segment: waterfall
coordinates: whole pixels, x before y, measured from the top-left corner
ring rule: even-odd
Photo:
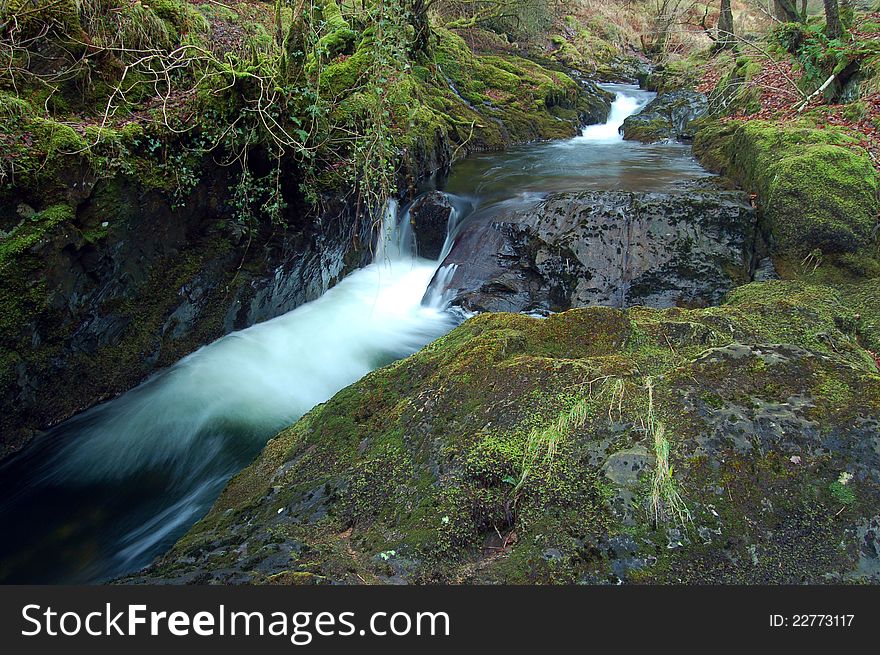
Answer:
[[[637,113],[655,97],[654,93],[629,89],[624,90],[619,88],[619,85],[604,85],[607,90],[615,91],[615,98],[611,106],[608,117],[605,123],[584,127],[581,136],[573,140],[577,142],[586,142],[611,143],[624,140],[619,130],[626,118]]]
[[[451,329],[457,321],[438,305],[422,305],[422,297],[439,263],[414,257],[408,216],[399,217],[396,203],[390,203],[383,217],[374,263],[352,273],[318,299],[277,318],[228,335],[204,347],[115,400],[99,405],[64,423],[34,445],[37,451],[4,465],[0,485],[0,520],[8,531],[0,546],[0,560],[16,562],[16,570],[0,570],[0,580],[50,578],[54,581],[79,582],[99,580],[139,569],[166,549],[209,508],[229,478],[257,455],[267,439],[375,368],[408,355]],[[92,551],[91,559],[84,564],[75,557],[58,557],[62,549]],[[27,552],[6,553],[6,548],[28,544]],[[72,521],[79,527],[72,535],[64,532]]]

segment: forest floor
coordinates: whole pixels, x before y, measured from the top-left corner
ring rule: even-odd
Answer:
[[[762,120],[785,123],[811,119],[819,129],[842,128],[857,139],[855,146],[865,148],[876,167],[880,171],[880,91],[863,93],[857,102],[827,102],[821,93],[815,95],[802,89],[798,82],[803,72],[803,64],[795,57],[787,54],[781,57],[757,46],[751,48],[743,46],[741,56],[748,57],[761,68],[747,80],[747,85],[760,90],[758,98],[761,107],[756,111],[741,108],[722,120],[727,121]],[[850,30],[851,40],[847,44],[851,51],[865,58],[863,67],[880,53],[880,12],[865,14],[859,22],[861,27]],[[724,69],[711,59],[696,87],[697,91],[710,94],[724,75]]]

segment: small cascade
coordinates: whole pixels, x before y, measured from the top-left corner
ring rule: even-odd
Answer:
[[[440,267],[435,274],[422,300],[422,304],[428,307],[439,310],[445,309],[454,297],[454,292],[448,288],[458,266],[457,264],[449,264]]]
[[[619,131],[626,118],[637,113],[652,100],[655,94],[642,91],[635,95],[632,91],[626,92],[617,89],[608,117],[605,123],[585,127],[580,137],[575,137],[574,142],[584,142],[611,143],[624,140]]]
[[[408,217],[408,208],[401,216],[398,201],[391,198],[386,204],[380,226],[373,263],[412,259],[414,250],[412,230]]]
[[[376,368],[406,356],[450,330],[458,320],[437,306],[422,304],[423,295],[436,270],[437,262],[414,257],[412,232],[408,217],[398,215],[397,203],[391,201],[383,215],[374,263],[349,275],[320,298],[279,317],[218,339],[113,401],[95,407],[58,426],[23,453],[0,466],[0,518],[6,534],[0,545],[0,561],[14,562],[16,567],[0,570],[0,582],[96,582],[139,569],[167,548],[207,511],[230,477],[254,459],[267,440],[313,407]]]
[[[439,259],[440,263],[444,260],[451,250],[463,222],[474,210],[475,206],[475,202],[467,198],[448,193],[444,193],[450,202],[452,209],[447,226],[446,236]]]

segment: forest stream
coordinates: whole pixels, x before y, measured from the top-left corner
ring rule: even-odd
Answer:
[[[126,393],[62,423],[3,464],[0,473],[0,521],[5,535],[0,545],[0,581],[8,583],[95,583],[137,571],[164,552],[207,512],[229,479],[254,459],[271,436],[370,371],[407,356],[449,331],[461,320],[462,312],[448,310],[433,278],[461,228],[473,217],[490,215],[494,208],[531,202],[547,193],[591,190],[674,191],[680,183],[709,175],[694,161],[688,146],[670,143],[646,144],[624,141],[617,131],[625,118],[641,110],[655,95],[628,85],[602,85],[617,95],[606,123],[585,128],[582,135],[568,140],[519,146],[505,152],[474,155],[459,163],[442,186],[454,209],[443,251],[436,261],[415,256],[407,206],[389,208],[373,263],[349,275],[323,296],[284,315],[224,337],[204,347]]]

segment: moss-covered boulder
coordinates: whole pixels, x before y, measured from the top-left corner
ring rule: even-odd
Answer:
[[[808,124],[782,125],[761,121],[712,123],[699,131],[694,141],[694,151],[704,164],[727,175],[755,194],[776,253],[793,258],[802,257],[817,249],[827,254],[856,252],[871,243],[877,223],[878,203],[878,175],[868,154],[857,145],[854,138],[837,129],[818,129]]]
[[[829,288],[777,282],[743,286],[722,306],[703,310],[582,308],[541,320],[514,314],[480,314],[410,358],[374,372],[315,409],[271,441],[256,462],[233,479],[210,512],[160,561],[132,581],[267,583],[308,577],[310,582],[664,582],[811,583],[878,579],[876,524],[880,495],[880,373],[873,358],[858,344],[860,321]]]

